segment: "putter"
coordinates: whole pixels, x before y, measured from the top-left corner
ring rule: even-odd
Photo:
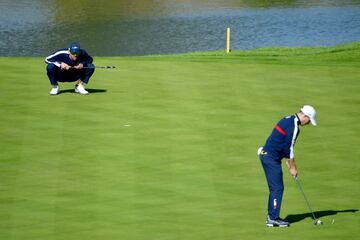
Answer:
[[[315,220],[314,225],[320,225],[324,223],[319,219],[317,219],[314,213],[306,196],[304,192],[300,183],[300,179],[299,181],[298,176],[296,176],[294,177],[303,196],[310,211],[311,211],[313,219]]]
[[[83,67],[81,68],[86,69],[97,68],[108,69],[114,69],[117,67],[113,66],[101,66],[89,65],[91,66]],[[70,67],[73,68],[75,67]]]
[[[91,65],[93,66],[83,67],[84,68],[98,68],[109,69],[113,69],[117,67],[113,66],[99,66]]]

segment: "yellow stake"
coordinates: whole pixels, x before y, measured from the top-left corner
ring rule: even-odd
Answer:
[[[227,28],[227,32],[226,47],[226,53],[229,53],[231,51],[230,46],[230,27]]]

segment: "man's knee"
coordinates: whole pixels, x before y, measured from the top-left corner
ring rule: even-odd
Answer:
[[[48,64],[47,67],[47,73],[49,74],[53,74],[60,68],[55,65],[53,64]]]
[[[90,77],[92,76],[95,70],[95,68],[86,68],[86,73],[84,74]]]
[[[284,186],[280,184],[274,184],[270,186],[270,191],[276,194],[282,194],[284,191]]]
[[[51,84],[53,85],[57,85],[57,81],[59,80],[59,76],[58,76],[59,74],[58,69],[59,69],[56,65],[52,64],[48,64],[46,70],[47,68],[47,75],[49,79]]]
[[[93,74],[95,70],[94,68],[86,68],[81,77],[81,80],[85,83],[87,84],[89,81],[89,80]]]
[[[284,186],[278,186],[275,188],[275,192],[278,194],[282,194],[284,191]]]

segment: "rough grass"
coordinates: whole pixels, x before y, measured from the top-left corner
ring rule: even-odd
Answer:
[[[248,51],[234,51],[229,55],[219,52],[164,56],[132,57],[95,57],[95,64],[118,66],[115,70],[98,69],[87,87],[91,94],[85,97],[74,93],[72,84],[61,84],[62,93],[54,97],[49,96],[50,87],[45,72],[45,65],[41,58],[0,58],[0,239],[197,239],[356,239],[360,237],[359,222],[360,191],[359,187],[360,99],[360,43],[328,48],[279,48]],[[324,222],[324,226],[316,227],[295,182],[284,168],[285,191],[282,214],[293,222],[290,229],[269,229],[265,227],[267,188],[262,168],[256,155],[257,148],[264,143],[273,126],[282,116],[296,112],[304,103],[313,104],[318,111],[318,127],[303,127],[296,146],[296,158],[303,187],[316,213]]]

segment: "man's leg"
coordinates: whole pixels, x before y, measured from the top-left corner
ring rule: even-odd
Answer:
[[[51,85],[58,85],[58,81],[60,77],[60,68],[53,64],[48,64],[47,67],[47,75],[50,81]]]
[[[57,81],[62,82],[76,82],[75,88],[75,92],[82,94],[88,94],[88,92],[84,89],[82,79],[81,81],[81,77],[85,74],[85,69],[78,70],[76,69],[70,69],[68,70],[59,70],[58,77]]]
[[[95,69],[93,68],[85,68],[80,70],[79,75],[80,80],[77,83],[75,87],[75,92],[77,92],[81,94],[88,94],[88,90],[87,92],[84,87],[84,83],[86,84],[88,83],[90,78],[93,74]]]
[[[80,79],[83,83],[88,84],[89,80],[93,74],[95,70],[95,68],[86,68],[82,70],[85,70],[81,72],[81,74]]]
[[[259,156],[260,157],[265,173],[270,193],[268,201],[268,214],[269,218],[274,220],[279,218],[284,188],[283,181],[283,175],[281,166],[281,162],[279,162],[266,155]]]
[[[50,92],[50,95],[56,95],[59,93],[60,89],[58,85],[58,81],[60,81],[61,75],[61,70],[60,68],[53,64],[48,64],[47,67],[47,75],[49,79],[52,86],[52,88]]]

